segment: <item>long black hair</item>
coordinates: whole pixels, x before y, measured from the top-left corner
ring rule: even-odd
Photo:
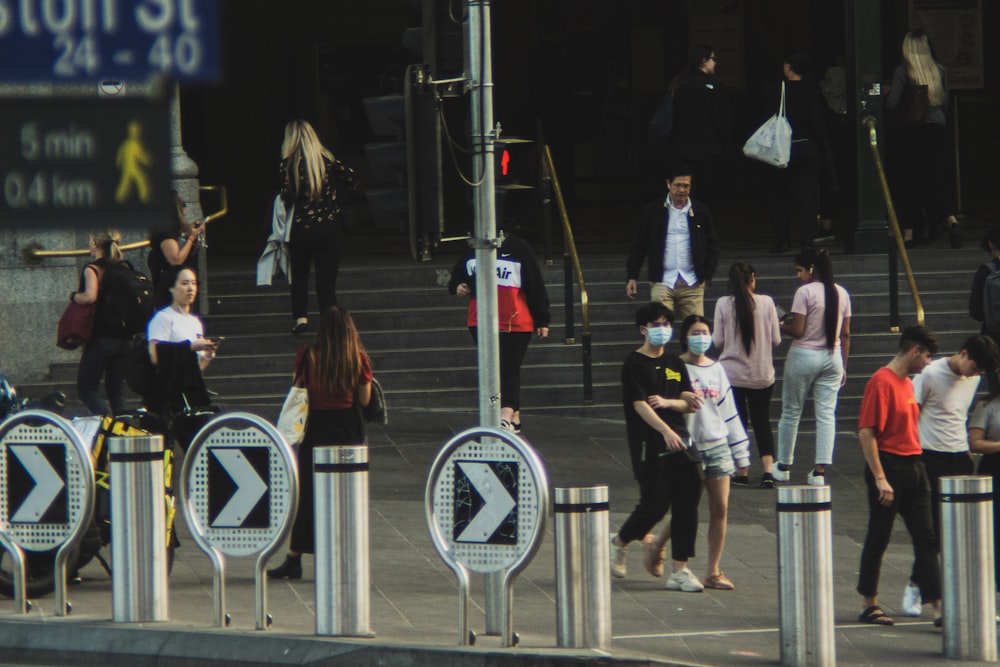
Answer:
[[[832,265],[828,253],[822,249],[809,248],[800,252],[795,259],[795,264],[806,269],[824,284],[824,328],[826,339],[826,347],[832,350],[835,346],[838,332],[837,328],[839,309],[839,293],[835,285]]]
[[[754,268],[748,262],[738,261],[731,265],[729,273],[729,287],[734,301],[735,323],[735,329],[742,342],[746,352],[749,356],[755,340],[754,312],[755,304],[751,290],[751,282],[754,276]]]

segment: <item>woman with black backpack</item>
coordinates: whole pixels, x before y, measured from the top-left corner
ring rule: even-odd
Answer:
[[[117,229],[93,231],[90,236],[89,249],[94,261],[84,267],[78,291],[71,293],[71,300],[81,305],[96,304],[93,332],[91,339],[85,344],[78,371],[77,388],[79,398],[93,415],[122,414],[127,412],[123,393],[125,368],[132,337],[135,331],[130,331],[126,323],[109,312],[110,304],[101,294],[104,277],[108,270],[124,260],[120,247],[121,236]],[[105,381],[105,389],[110,406],[100,398],[98,391],[102,375]]]

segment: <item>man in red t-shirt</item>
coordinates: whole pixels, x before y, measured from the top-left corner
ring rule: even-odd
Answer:
[[[930,484],[922,459],[918,425],[919,409],[909,375],[918,374],[929,364],[939,347],[937,338],[926,326],[919,325],[906,328],[902,334],[897,354],[886,366],[875,372],[865,388],[859,421],[859,438],[866,462],[865,479],[868,490],[869,520],[859,571],[858,592],[864,597],[864,609],[859,618],[861,622],[891,626],[895,622],[879,607],[877,595],[882,559],[889,542],[896,514],[902,514],[914,545],[915,569],[918,574],[923,602],[932,604],[936,625],[940,625],[941,609],[941,587],[937,559],[938,550],[933,527]]]

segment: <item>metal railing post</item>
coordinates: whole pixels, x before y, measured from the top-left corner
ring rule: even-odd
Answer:
[[[994,560],[993,483],[992,476],[948,476],[940,478],[941,514],[943,648],[946,658],[997,662],[997,639]]]
[[[143,622],[168,620],[167,555],[166,550],[166,516],[164,496],[164,446],[162,436],[109,437],[109,453],[112,526],[112,609],[114,622]]]
[[[836,662],[834,628],[831,501],[831,487],[784,486],[778,488],[778,567],[781,664],[787,666],[834,666]]]
[[[611,593],[609,553],[607,538],[609,531],[609,506],[607,485],[581,488],[555,488],[554,497],[556,577],[557,645],[561,648],[586,648],[611,649]]]
[[[316,634],[328,636],[374,637],[370,624],[369,510],[368,449],[363,444],[358,446],[316,447],[314,451],[315,517],[316,619]]]

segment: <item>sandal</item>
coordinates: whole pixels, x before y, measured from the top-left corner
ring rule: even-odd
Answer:
[[[707,588],[719,590],[735,590],[735,586],[721,571],[706,578],[703,582],[704,587]]]
[[[894,625],[894,620],[889,616],[876,604],[865,609],[859,616],[859,621],[863,623],[878,625],[890,626]]]

